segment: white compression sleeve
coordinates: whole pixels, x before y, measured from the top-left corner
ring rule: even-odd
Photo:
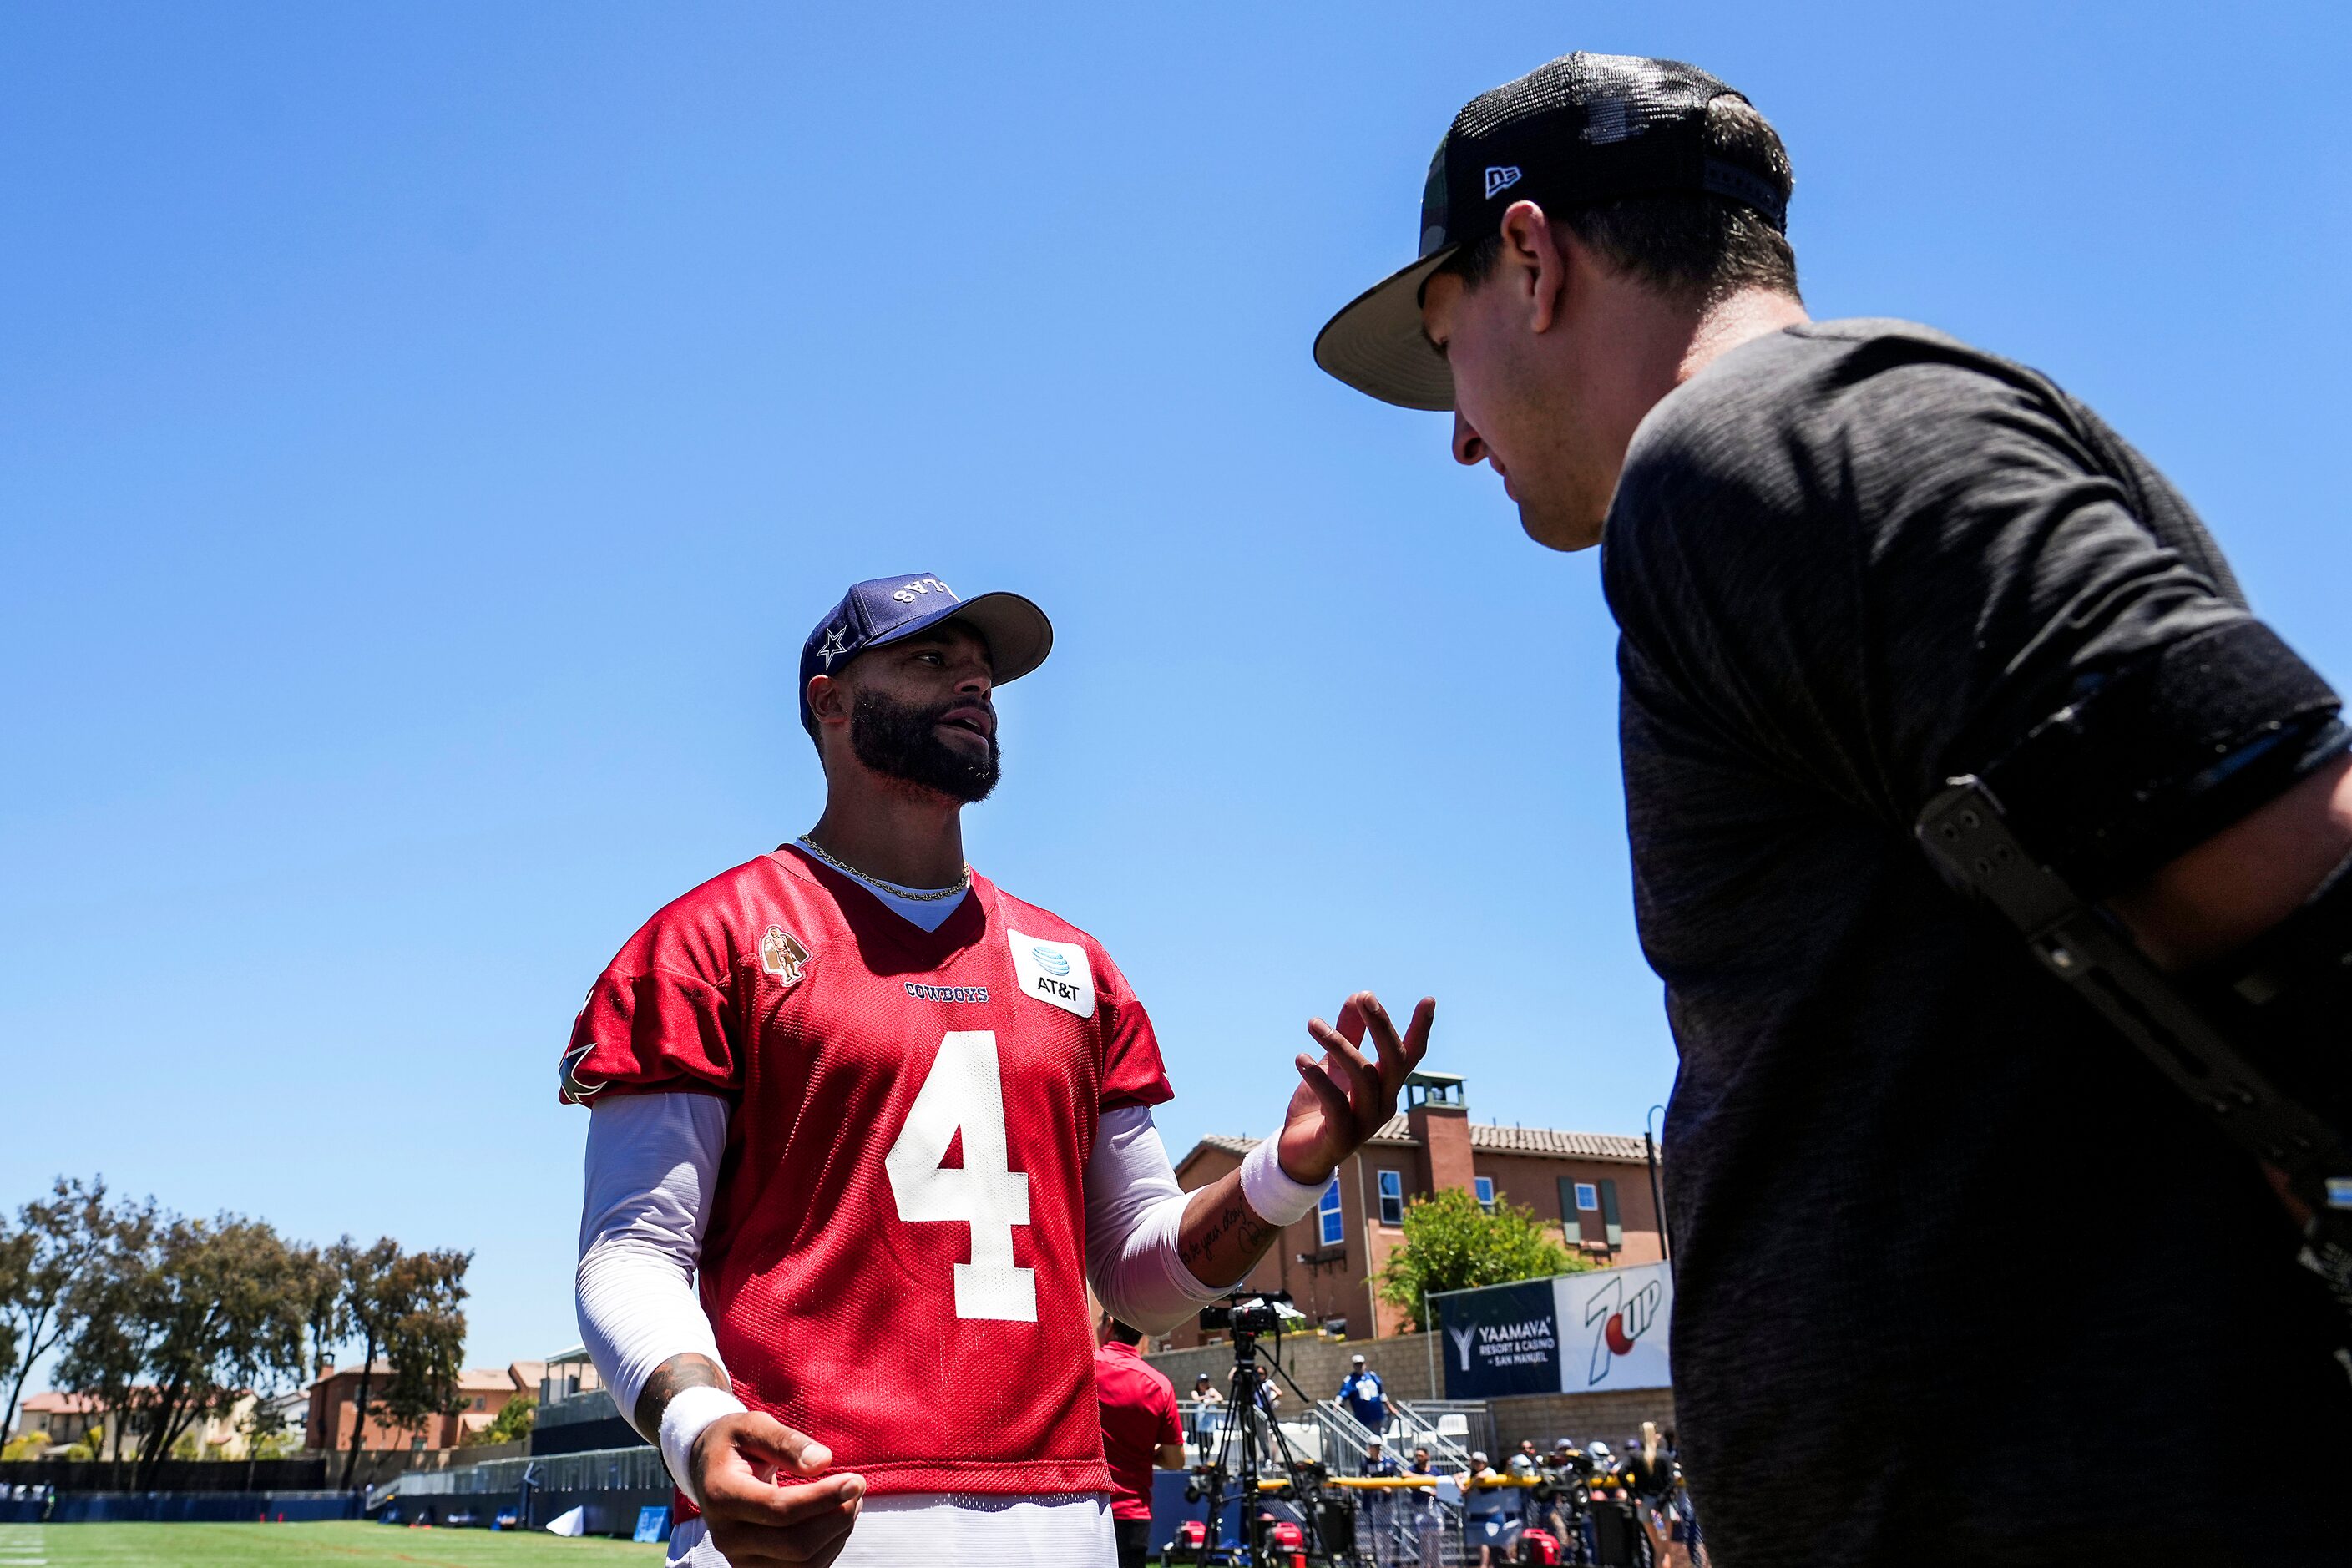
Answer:
[[[1164,1331],[1204,1302],[1215,1300],[1224,1289],[1202,1284],[1178,1256],[1179,1234],[1191,1194],[1180,1188],[1148,1107],[1123,1107],[1102,1113],[1094,1148],[1085,1173],[1087,1278],[1097,1300],[1118,1320],[1148,1331]]]
[[[711,1095],[681,1092],[600,1098],[592,1108],[585,1158],[585,1187],[574,1298],[582,1336],[622,1416],[635,1426],[635,1406],[648,1377],[662,1363],[679,1353],[696,1352],[724,1367],[694,1285],[709,1196],[726,1141],[729,1104]],[[706,1389],[687,1408],[697,1418],[692,1432],[666,1418],[659,1433],[643,1434],[661,1445],[682,1488],[686,1482],[678,1459],[710,1420],[743,1406],[731,1395]]]

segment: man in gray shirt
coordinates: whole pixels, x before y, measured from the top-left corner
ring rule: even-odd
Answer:
[[[1717,1562],[1730,1565],[2339,1562],[2352,1535],[2352,1388],[2332,1358],[2339,1329],[2259,1170],[2030,958],[2018,936],[1945,888],[1913,840],[1912,823],[1947,778],[2032,754],[2017,783],[2045,858],[2106,906],[2160,963],[2185,968],[2227,954],[2289,916],[2352,857],[2352,768],[2332,693],[2251,613],[2215,543],[2160,473],[2045,378],[1906,322],[1809,321],[1785,233],[1790,163],[1769,124],[1720,80],[1678,63],[1579,54],[1473,100],[1440,143],[1423,200],[1420,258],[1341,310],[1316,344],[1327,371],[1391,404],[1454,412],[1454,456],[1496,469],[1533,539],[1559,550],[1602,545],[1602,583],[1621,630],[1622,729],[1638,919],[1646,954],[1664,980],[1681,1063],[1668,1121],[1667,1205],[1677,1268],[1675,1375],[1685,1467]],[[2266,1457],[2217,1486],[2196,1474],[2217,1433],[2262,1433]],[[2095,698],[2103,707],[2095,744],[2050,720]],[[2332,1062],[2316,1092],[2342,1103],[2347,1064]]]

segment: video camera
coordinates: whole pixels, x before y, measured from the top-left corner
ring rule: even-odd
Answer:
[[[1292,1305],[1293,1298],[1287,1291],[1258,1291],[1238,1290],[1228,1293],[1221,1303],[1202,1309],[1198,1326],[1204,1331],[1228,1331],[1244,1336],[1281,1332],[1286,1321],[1301,1321],[1301,1316]]]

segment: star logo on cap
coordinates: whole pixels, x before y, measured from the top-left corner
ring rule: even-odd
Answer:
[[[846,643],[850,629],[844,624],[827,627],[824,643],[816,649],[815,655],[823,663],[825,670],[828,674],[835,659],[848,651]]]

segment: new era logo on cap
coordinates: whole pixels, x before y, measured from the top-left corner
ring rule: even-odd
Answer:
[[[1513,203],[1530,200],[1548,212],[1654,195],[1701,193],[1748,205],[1775,229],[1785,226],[1789,184],[1786,168],[1757,150],[1709,144],[1708,108],[1717,99],[1740,96],[1720,79],[1680,61],[1580,53],[1564,56],[1463,106],[1439,144],[1423,185],[1417,258],[1341,309],[1318,336],[1314,356],[1323,368],[1351,386],[1402,406],[1442,410],[1454,406],[1452,372],[1421,331],[1422,288],[1453,254],[1496,233]]]

